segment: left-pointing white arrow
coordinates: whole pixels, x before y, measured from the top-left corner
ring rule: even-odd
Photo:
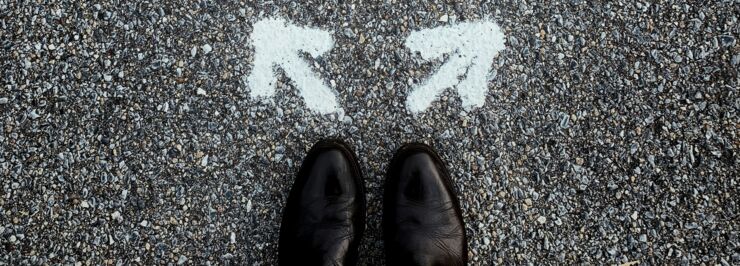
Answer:
[[[449,59],[440,68],[436,74],[411,91],[407,99],[407,108],[414,113],[426,110],[445,88],[456,87],[465,109],[484,105],[488,84],[488,77],[491,70],[491,64],[495,56],[504,48],[504,36],[498,25],[491,21],[480,21],[430,29],[426,29],[414,32],[406,39],[405,46],[414,51],[419,52],[423,58],[429,60],[439,58],[448,53]]]
[[[301,27],[291,24],[280,18],[268,18],[254,24],[251,39],[255,49],[253,69],[247,79],[248,86],[251,90],[250,95],[254,98],[268,98],[274,96],[277,80],[277,75],[274,67],[280,67],[291,80],[302,96],[307,107],[320,113],[341,112],[334,92],[321,80],[319,76],[313,73],[309,64],[302,58],[301,53],[306,53],[313,57],[318,57],[332,49],[334,42],[330,32],[318,29]]]

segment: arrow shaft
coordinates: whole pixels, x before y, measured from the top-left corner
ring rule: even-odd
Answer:
[[[442,65],[435,75],[431,76],[428,80],[424,81],[419,87],[413,89],[407,99],[407,108],[413,112],[419,112],[425,110],[445,89],[450,88],[459,83],[458,77],[464,74],[466,68],[470,63],[468,58],[462,57],[455,55],[445,64]]]
[[[281,64],[281,67],[292,80],[294,84],[298,89],[306,105],[311,109],[324,113],[335,111],[337,105],[336,96],[332,90],[318,77],[313,74],[308,64],[301,60],[297,60]]]

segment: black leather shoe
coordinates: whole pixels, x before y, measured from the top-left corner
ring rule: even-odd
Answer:
[[[292,187],[283,213],[278,250],[279,265],[356,265],[358,256],[358,246],[364,230],[365,218],[365,196],[361,172],[354,153],[343,142],[333,140],[319,142],[313,146],[304,160]]]
[[[386,263],[390,265],[441,265],[465,265],[467,261],[467,242],[461,209],[448,172],[441,159],[432,148],[424,144],[407,144],[400,148],[391,162],[386,179],[384,201],[383,222]]]

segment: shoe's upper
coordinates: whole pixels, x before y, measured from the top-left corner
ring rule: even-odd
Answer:
[[[297,176],[288,198],[282,219],[279,244],[279,257],[280,265],[356,265],[359,241],[364,230],[365,204],[364,191],[359,167],[354,155],[344,144],[334,141],[324,141],[315,145],[306,157]]]
[[[430,147],[420,144],[413,144],[402,147],[396,155],[390,165],[385,187],[384,209],[383,222],[387,265],[465,265],[467,261],[467,249],[465,229],[457,197],[451,184],[449,175],[442,161]]]

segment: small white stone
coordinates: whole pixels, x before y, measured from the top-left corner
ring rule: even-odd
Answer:
[[[33,110],[29,113],[29,117],[32,119],[36,119],[40,117],[40,116],[35,109]]]
[[[47,47],[48,50],[55,50],[56,48],[57,47],[53,44],[49,44]]]
[[[197,47],[193,46],[195,47],[192,47],[191,52],[191,57],[195,57],[197,54]]]
[[[446,14],[442,15],[438,20],[438,21],[443,22],[448,22],[449,18],[450,17]]]
[[[198,94],[196,95],[201,95],[205,96],[206,95],[206,91],[201,88],[197,88],[196,93]]]
[[[120,212],[116,211],[111,214],[111,218],[115,220],[120,222],[120,221],[122,218]]]
[[[12,243],[16,241],[16,239],[15,235],[11,235],[9,239],[10,242]]]
[[[1,98],[0,99],[0,104],[7,104],[9,102],[8,98],[4,97],[3,97]]]
[[[104,74],[104,79],[106,82],[110,82],[112,80],[112,76],[107,74],[105,76]]]
[[[88,208],[90,207],[88,202],[83,200],[81,203],[81,207],[84,208]]]
[[[249,200],[248,200],[246,208],[247,212],[251,212],[252,208],[252,203],[251,199]]]
[[[210,52],[214,49],[208,44],[206,44],[201,47],[203,50],[205,54],[211,53]]]
[[[537,222],[541,224],[547,223],[545,222],[547,221],[546,217],[542,216],[540,216],[537,218]]]
[[[210,156],[206,155],[201,159],[200,165],[203,167],[206,167],[208,164],[208,157]]]
[[[147,220],[144,220],[140,222],[140,226],[145,227],[147,227],[149,224]]]
[[[230,235],[230,242],[231,244],[235,244],[236,242],[236,236],[234,232],[231,232]]]
[[[180,255],[180,256],[177,263],[179,265],[181,265],[188,261],[187,257],[183,255]]]
[[[639,212],[635,211],[630,215],[632,216],[630,216],[632,220],[637,220],[638,218],[638,213]]]

